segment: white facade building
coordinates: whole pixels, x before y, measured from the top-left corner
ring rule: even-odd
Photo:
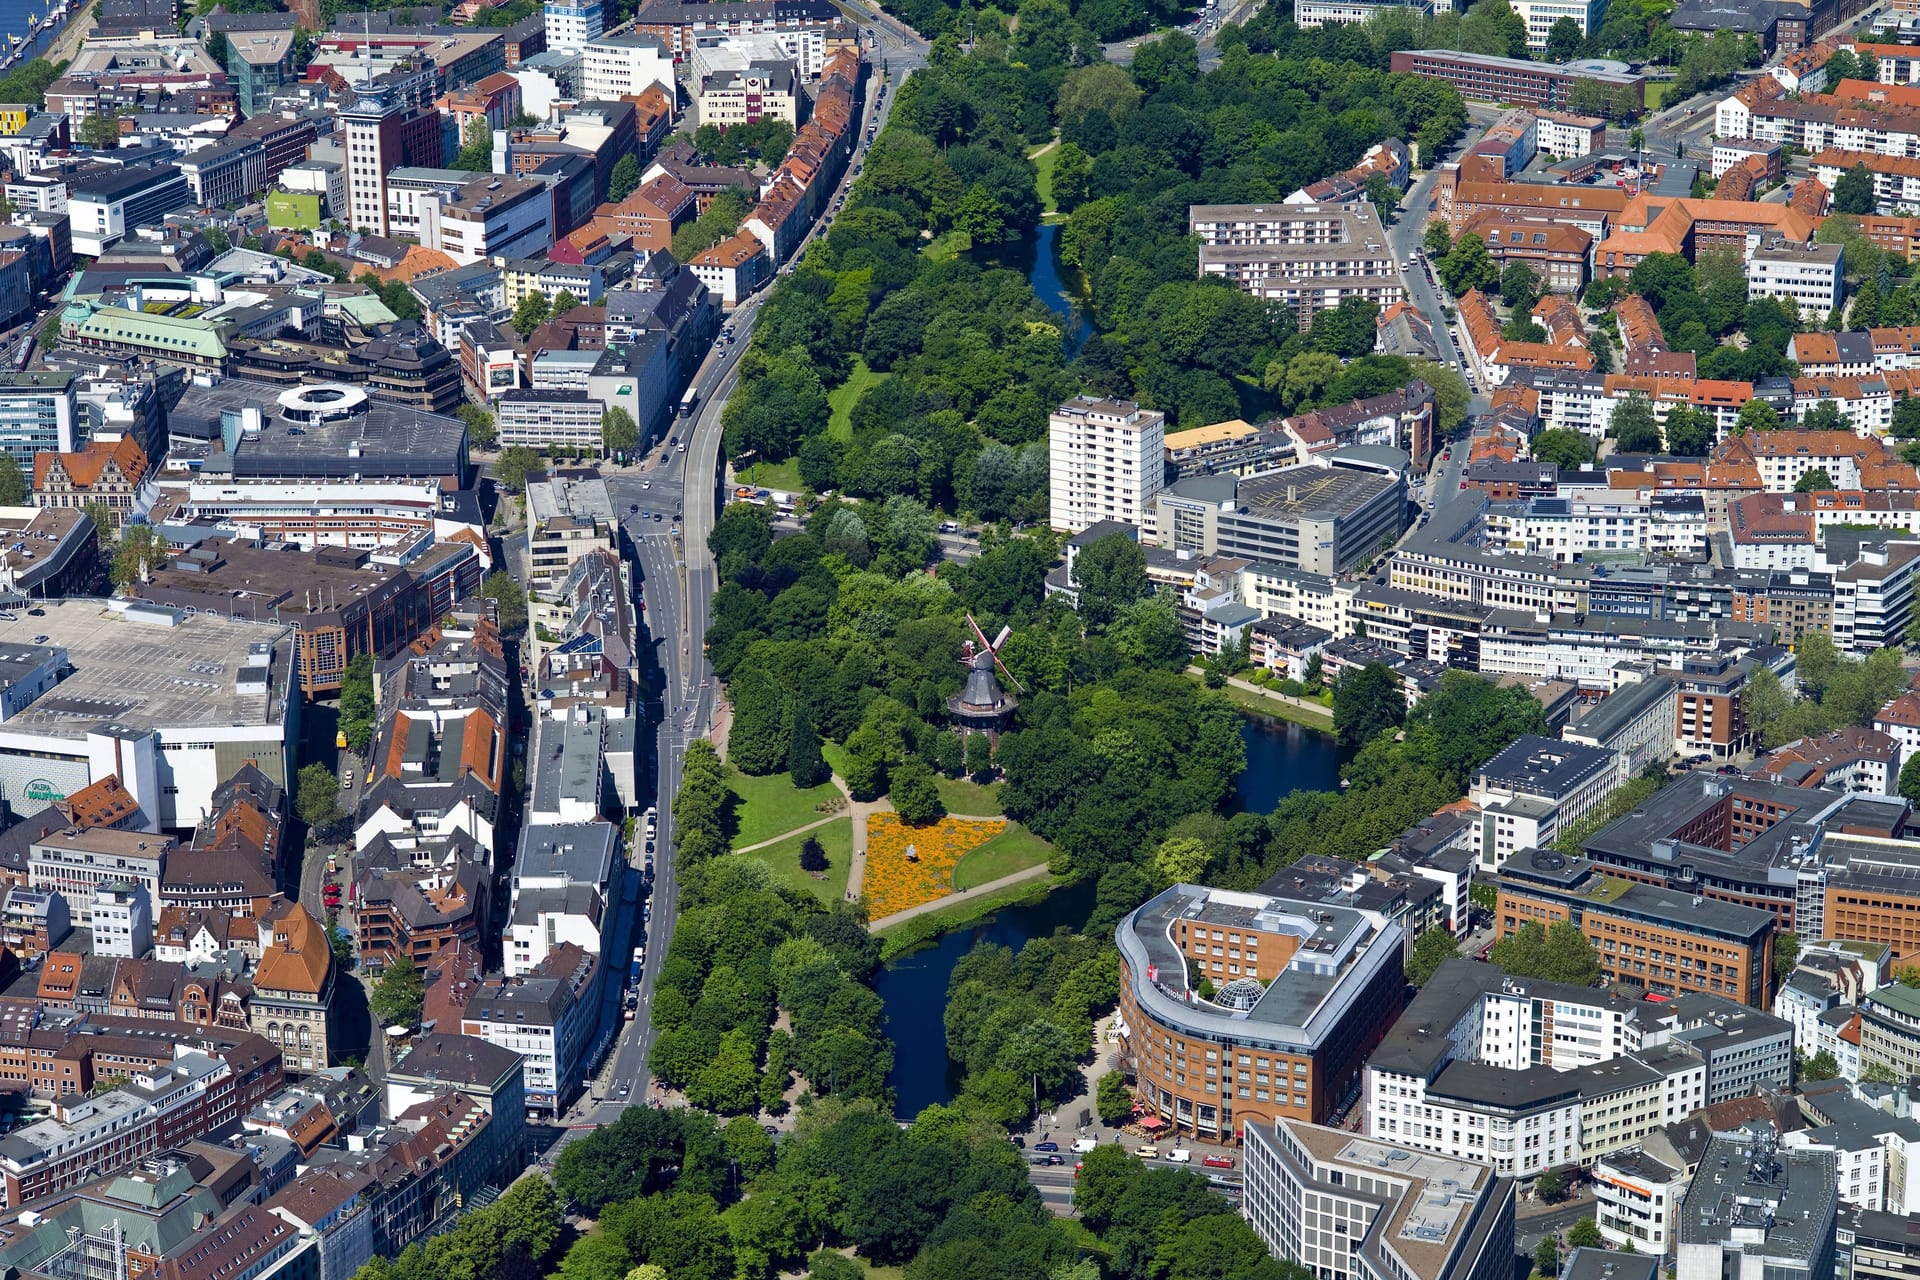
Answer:
[[[1749,301],[1767,297],[1785,298],[1795,302],[1805,320],[1822,320],[1841,303],[1843,295],[1844,257],[1842,246],[1822,244],[1803,246],[1782,244],[1753,248],[1749,254],[1747,266]]]
[[[1115,521],[1138,528],[1145,526],[1164,481],[1163,414],[1128,401],[1098,399],[1082,396],[1063,405],[1049,416],[1050,519],[1053,527],[1074,534],[1100,521]]]
[[[580,53],[587,43],[598,39],[604,31],[604,15],[601,0],[547,0],[544,7],[545,23],[549,50],[562,53]]]
[[[638,97],[650,86],[658,86],[672,103],[676,101],[677,88],[672,54],[658,38],[646,34],[629,32],[616,35],[603,35],[587,40],[582,49],[583,98],[590,101],[616,101],[628,97]]]

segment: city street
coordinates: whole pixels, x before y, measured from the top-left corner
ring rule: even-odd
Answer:
[[[762,290],[729,312],[734,341],[716,343],[692,381],[699,394],[693,418],[671,420],[664,434],[634,466],[608,469],[608,486],[624,530],[623,551],[637,564],[637,590],[644,595],[643,623],[653,643],[661,683],[658,705],[647,710],[656,726],[653,758],[642,767],[641,791],[651,770],[658,816],[652,910],[635,1019],[623,1027],[604,1067],[563,1119],[574,1133],[614,1121],[625,1107],[648,1102],[649,1078],[645,1067],[655,1038],[648,1012],[677,914],[679,885],[674,861],[671,802],[678,789],[687,745],[711,730],[718,692],[703,652],[708,610],[717,583],[708,541],[727,480],[722,455],[722,416],[766,293]],[[853,156],[839,189],[822,204],[826,212],[793,255],[797,259],[830,225],[833,208],[855,179],[853,170],[865,155],[866,125],[882,130],[898,86],[910,70],[924,64],[927,45],[895,20],[853,4],[847,7],[865,16],[877,42],[865,113]],[[623,971],[637,935],[616,956]],[[627,910],[633,927],[639,928],[637,900]],[[644,826],[636,836],[636,861],[644,847]],[[567,1140],[564,1135],[547,1154],[551,1159]],[[877,101],[882,83],[889,89],[884,104]]]

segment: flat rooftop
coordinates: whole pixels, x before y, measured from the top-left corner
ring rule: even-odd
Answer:
[[[73,672],[0,727],[0,734],[23,732],[81,741],[92,731],[113,727],[131,731],[282,724],[292,677],[291,630],[275,624],[234,621],[205,614],[186,615],[141,604],[119,611],[104,600],[83,598],[37,602],[41,616],[20,612],[0,617],[0,644],[65,648]],[[262,645],[268,646],[270,682],[238,690],[235,678]],[[174,626],[140,618],[179,619]]]
[[[1358,1137],[1343,1130],[1282,1119],[1274,1125],[1312,1156],[1316,1172],[1339,1169],[1347,1175],[1337,1192],[1341,1197],[1376,1200],[1380,1208],[1360,1246],[1370,1253],[1391,1249],[1399,1266],[1410,1268],[1419,1280],[1443,1280],[1451,1267],[1473,1256],[1475,1237],[1482,1239],[1498,1215],[1491,1203],[1511,1194],[1511,1186],[1484,1164],[1457,1160],[1383,1141]],[[1358,1189],[1360,1177],[1368,1178],[1375,1189],[1366,1193]],[[1287,1159],[1284,1146],[1274,1146]]]
[[[1679,1211],[1679,1245],[1715,1245],[1746,1252],[1749,1257],[1772,1257],[1807,1264],[1832,1247],[1838,1163],[1833,1153],[1800,1149],[1780,1150],[1772,1142],[1720,1137],[1710,1143]],[[1763,1242],[1734,1245],[1734,1232],[1757,1233]]]
[[[322,422],[291,421],[281,410],[278,398],[289,391],[312,394],[325,388],[311,385],[294,388],[235,378],[210,387],[190,386],[169,414],[169,429],[181,430],[181,424],[208,423],[212,431],[188,432],[202,438],[220,438],[222,415],[258,406],[264,426],[257,437],[241,438],[231,458],[232,474],[238,478],[362,475],[370,479],[396,475],[437,477],[457,474],[464,469],[466,426],[461,420],[369,397],[353,414]]]
[[[1342,519],[1352,515],[1397,487],[1399,481],[1377,473],[1306,465],[1287,468],[1251,479],[1240,480],[1235,487],[1235,504],[1250,517],[1275,521],[1306,519]],[[1182,493],[1184,481],[1172,486],[1175,493]]]
[[[1329,1033],[1387,958],[1381,948],[1401,946],[1401,930],[1376,913],[1279,897],[1181,884],[1167,889],[1124,918],[1116,933],[1138,1004],[1148,1015],[1196,1032],[1240,1039],[1250,1034],[1311,1047]],[[1187,987],[1188,958],[1173,938],[1174,925],[1184,920],[1224,929],[1237,928],[1297,936],[1301,941],[1290,963],[1263,989],[1251,979],[1227,982],[1211,1000],[1201,1000]],[[1151,965],[1157,977],[1146,976]]]
[[[1613,751],[1528,734],[1523,735],[1481,767],[1478,775],[1490,783],[1537,796],[1558,799],[1572,792],[1598,774],[1617,767]]]

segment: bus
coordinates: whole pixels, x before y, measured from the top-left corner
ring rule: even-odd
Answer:
[[[680,417],[691,417],[695,411],[699,397],[699,388],[690,386],[680,400],[678,412]]]

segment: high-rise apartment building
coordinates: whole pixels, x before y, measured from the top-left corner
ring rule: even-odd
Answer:
[[[601,0],[547,0],[544,8],[548,46],[549,51],[571,54],[581,52],[587,42],[599,39],[604,30],[604,15]]]
[[[1144,523],[1164,482],[1163,413],[1142,408],[1133,402],[1079,396],[1050,414],[1050,502],[1052,526],[1074,534],[1100,521],[1118,521],[1138,528]]]

